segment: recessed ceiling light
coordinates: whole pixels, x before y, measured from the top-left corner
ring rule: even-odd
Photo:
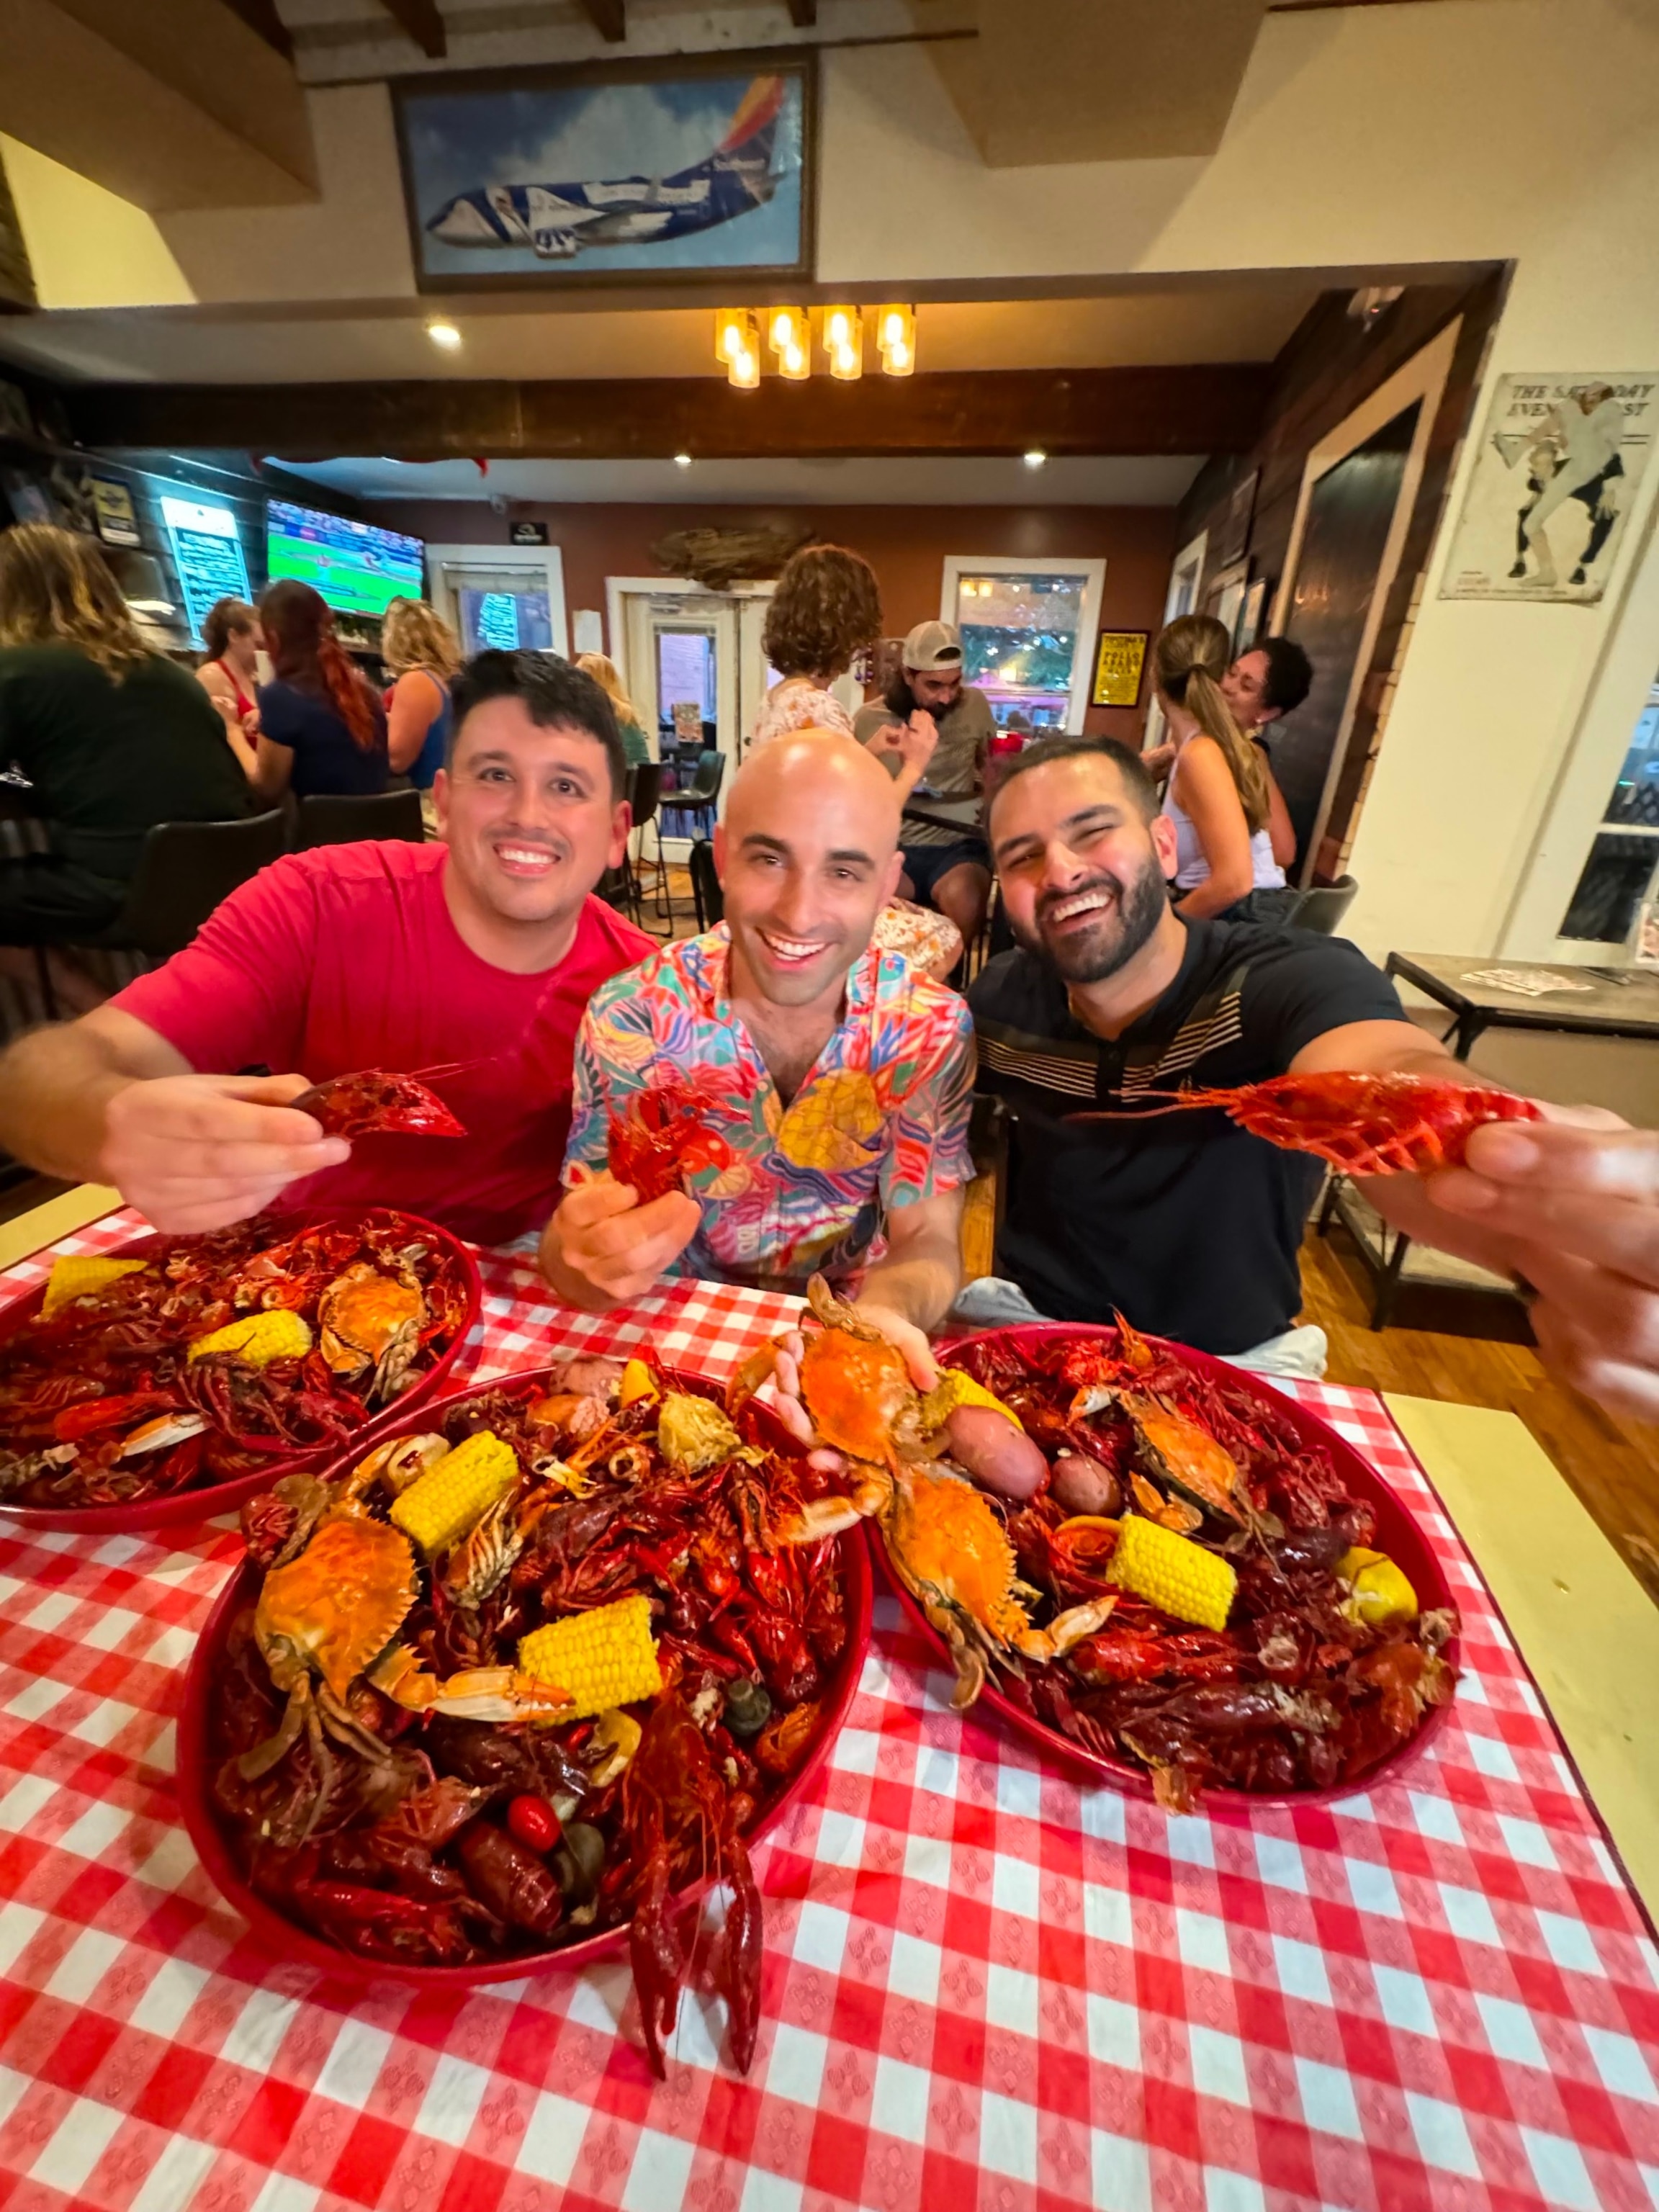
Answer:
[[[427,335],[433,343],[447,350],[458,349],[462,343],[461,333],[456,325],[446,320],[435,320],[426,325]]]
[[[1044,449],[1033,448],[1027,451],[1024,456],[1024,465],[1030,469],[1039,469],[1044,465],[1048,457]]]
[[[692,457],[690,453],[680,452],[673,457],[675,465],[679,468],[685,469],[692,465]]]

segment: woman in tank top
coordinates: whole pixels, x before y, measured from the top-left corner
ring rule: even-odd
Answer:
[[[1268,829],[1269,800],[1261,757],[1237,726],[1219,686],[1231,659],[1231,640],[1225,628],[1212,617],[1194,614],[1180,617],[1160,632],[1153,648],[1153,678],[1176,750],[1163,810],[1176,830],[1178,865],[1174,882],[1177,912],[1194,918],[1221,916],[1260,892],[1284,890],[1284,872],[1273,858]]]
[[[229,747],[250,780],[255,772],[258,713],[255,699],[260,630],[258,613],[250,604],[234,597],[224,597],[215,602],[203,619],[203,635],[208,655],[197,671],[198,678],[221,714]]]
[[[447,624],[424,602],[398,597],[388,603],[382,625],[381,655],[393,682],[385,698],[388,718],[388,762],[392,775],[403,776],[418,791],[429,791],[444,759],[453,720],[449,687],[463,660],[459,641]]]

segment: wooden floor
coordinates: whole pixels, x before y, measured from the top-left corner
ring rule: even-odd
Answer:
[[[1369,1327],[1369,1291],[1357,1260],[1346,1256],[1340,1232],[1328,1241],[1310,1230],[1303,1248],[1304,1320],[1323,1326],[1331,1341],[1327,1380],[1441,1401],[1510,1411],[1531,1431],[1656,1602],[1659,1604],[1659,1429],[1616,1419],[1548,1376],[1534,1350],[1518,1344],[1391,1327],[1377,1333]],[[991,1272],[995,1182],[987,1174],[970,1185],[963,1230],[964,1269],[969,1279]]]

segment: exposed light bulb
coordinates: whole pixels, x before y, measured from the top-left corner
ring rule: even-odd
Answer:
[[[433,343],[446,350],[458,349],[462,343],[462,335],[458,327],[452,323],[441,319],[430,322],[426,326],[427,335]]]
[[[674,465],[679,469],[689,469],[692,465],[693,456],[690,453],[682,452],[676,453],[673,457]]]
[[[1024,465],[1030,469],[1039,469],[1044,465],[1048,457],[1044,450],[1038,448],[1033,448],[1027,450],[1024,456]]]

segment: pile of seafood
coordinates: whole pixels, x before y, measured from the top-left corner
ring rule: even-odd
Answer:
[[[258,1592],[236,1612],[210,1680],[210,1798],[240,1871],[267,1905],[349,1952],[404,1966],[459,1966],[539,1957],[627,1923],[647,2053],[659,2075],[696,1915],[684,1890],[708,1879],[727,1885],[730,1907],[711,1972],[728,1999],[734,2062],[747,2069],[758,2020],[762,1908],[744,1839],[802,1766],[823,1730],[851,1632],[840,1547],[819,1530],[853,1520],[832,1496],[837,1458],[787,1451],[763,1415],[732,1423],[714,1395],[637,1360],[583,1359],[441,1401],[427,1410],[428,1429],[381,1443],[330,1485],[295,1472],[246,1504],[242,1517]]]
[[[81,1509],[138,1504],[256,1473],[272,1459],[338,1448],[434,1367],[468,1323],[470,1280],[459,1248],[416,1218],[377,1207],[312,1219],[268,1215],[207,1234],[156,1237],[127,1256],[58,1258],[40,1307],[0,1342],[0,1503],[28,1508]]]
[[[958,1707],[971,1705],[989,1678],[1009,1703],[1090,1753],[1141,1770],[1167,1810],[1188,1812],[1210,1787],[1277,1795],[1358,1784],[1454,1696],[1453,1612],[1424,1609],[1401,1566],[1375,1548],[1376,1512],[1256,1389],[1224,1381],[1120,1322],[1115,1332],[994,1334],[963,1346],[925,1398],[886,1340],[815,1281],[811,1300],[820,1327],[759,1352],[741,1374],[735,1396],[774,1400],[815,1445],[845,1457],[849,1508],[875,1520],[891,1568],[953,1656]]]

